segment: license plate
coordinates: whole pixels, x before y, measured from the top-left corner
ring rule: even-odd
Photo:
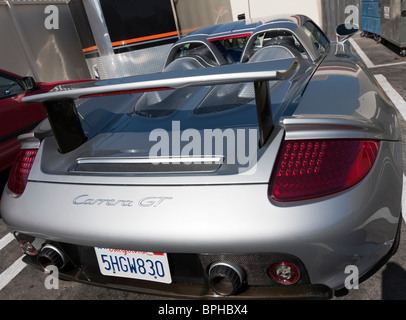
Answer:
[[[96,254],[100,271],[103,275],[137,279],[159,282],[166,283],[171,283],[172,281],[170,273],[169,265],[166,253],[145,252],[125,250],[111,249],[107,248],[95,247]]]

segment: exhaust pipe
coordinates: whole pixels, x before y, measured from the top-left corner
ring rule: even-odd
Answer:
[[[229,262],[216,262],[211,265],[208,272],[209,276],[210,286],[217,294],[225,296],[231,295],[236,293],[243,283],[245,281],[246,275],[245,271],[242,267]]]
[[[53,265],[57,267],[59,269],[63,268],[66,264],[66,258],[64,254],[61,250],[54,246],[49,244],[46,244],[39,253],[37,257],[37,261],[40,266],[45,270],[47,266]]]

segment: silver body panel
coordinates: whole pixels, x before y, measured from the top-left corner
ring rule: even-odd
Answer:
[[[389,158],[400,159],[401,151],[398,143],[383,143],[376,165],[378,171],[370,175],[359,185],[347,191],[315,201],[306,201],[292,205],[280,205],[269,201],[267,197],[268,183],[204,185],[205,180],[195,179],[199,184],[168,187],[160,184],[131,186],[99,184],[82,184],[31,182],[21,198],[16,201],[2,201],[2,213],[13,212],[13,216],[7,215],[3,217],[11,229],[30,234],[39,238],[83,245],[149,251],[191,253],[231,253],[236,252],[253,253],[274,251],[291,253],[301,259],[308,269],[312,283],[322,283],[334,288],[342,287],[346,275],[343,271],[346,265],[354,264],[359,267],[361,274],[367,271],[372,263],[381,259],[390,249],[399,221],[401,190],[392,186],[401,184],[401,168],[396,168],[396,164],[388,161]],[[100,202],[93,205],[81,204],[87,199],[131,200],[131,205],[110,205]],[[159,206],[142,207],[142,199],[153,199],[166,198]],[[51,196],[38,198],[38,193]]]

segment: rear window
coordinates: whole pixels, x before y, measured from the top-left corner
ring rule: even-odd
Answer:
[[[191,56],[199,56],[204,59],[207,63],[215,65],[217,64],[217,62],[213,54],[210,50],[204,43],[198,42],[192,42],[190,43],[186,43],[178,47],[173,60],[175,60],[179,58]]]
[[[247,43],[250,34],[248,35],[233,37],[220,38],[208,40],[215,45],[224,57],[228,63],[235,63],[240,61],[242,53]]]
[[[275,46],[285,46],[293,53],[297,52],[303,57],[307,57],[307,53],[304,47],[294,34],[288,31],[280,30],[274,30],[268,31],[258,34],[250,46],[246,51],[245,58],[248,60],[257,52],[261,49],[266,47]]]

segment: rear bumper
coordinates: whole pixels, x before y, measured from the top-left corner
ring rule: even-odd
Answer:
[[[334,291],[325,285],[317,284],[310,284],[306,270],[297,258],[281,254],[172,254],[168,254],[170,263],[173,282],[169,284],[155,282],[102,275],[99,270],[93,248],[89,247],[56,244],[66,253],[70,253],[68,264],[60,270],[59,275],[60,279],[122,290],[131,291],[147,294],[187,299],[234,299],[328,299],[332,297]],[[246,271],[247,277],[240,289],[234,295],[224,296],[218,294],[210,287],[207,274],[208,266],[214,261],[218,262],[222,259],[242,264]],[[301,276],[297,284],[290,286],[280,285],[266,273],[267,266],[280,259],[294,261],[300,268]],[[43,270],[37,262],[36,256],[25,255],[24,262],[39,270]],[[186,265],[188,271],[184,273]]]
[[[300,260],[295,257],[281,253],[253,254],[168,254],[173,282],[169,284],[101,275],[96,256],[92,247],[79,246],[50,242],[55,245],[65,254],[68,259],[67,263],[59,272],[60,279],[127,291],[184,299],[197,299],[201,300],[218,299],[226,300],[271,299],[331,299],[335,293],[333,289],[323,284],[312,284],[306,269]],[[235,294],[228,296],[219,295],[210,287],[207,272],[211,264],[224,260],[231,261],[243,267],[246,272],[246,278],[240,289]],[[300,271],[300,278],[298,282],[289,286],[279,284],[268,275],[267,270],[268,265],[280,260],[290,261],[298,266]],[[359,283],[365,280],[388,261],[393,254],[397,251],[400,239],[401,225],[400,221],[394,243],[388,253],[359,278]],[[37,260],[37,256],[26,255],[22,261],[39,270],[43,271]]]
[[[304,264],[311,284],[321,284],[335,290],[342,288],[347,276],[345,270],[348,265],[357,266],[360,275],[364,274],[388,254],[395,240],[398,227],[401,220],[402,168],[397,166],[400,155],[400,143],[382,142],[380,152],[373,169],[359,184],[345,191],[318,199],[286,204],[274,203],[268,199],[268,184],[214,185],[179,185],[173,186],[65,184],[40,182],[29,182],[23,195],[19,198],[8,197],[6,189],[1,202],[2,218],[11,230],[28,234],[41,239],[91,248],[98,247],[158,252],[172,254],[231,253],[244,253],[249,254],[279,252],[296,257]]]

